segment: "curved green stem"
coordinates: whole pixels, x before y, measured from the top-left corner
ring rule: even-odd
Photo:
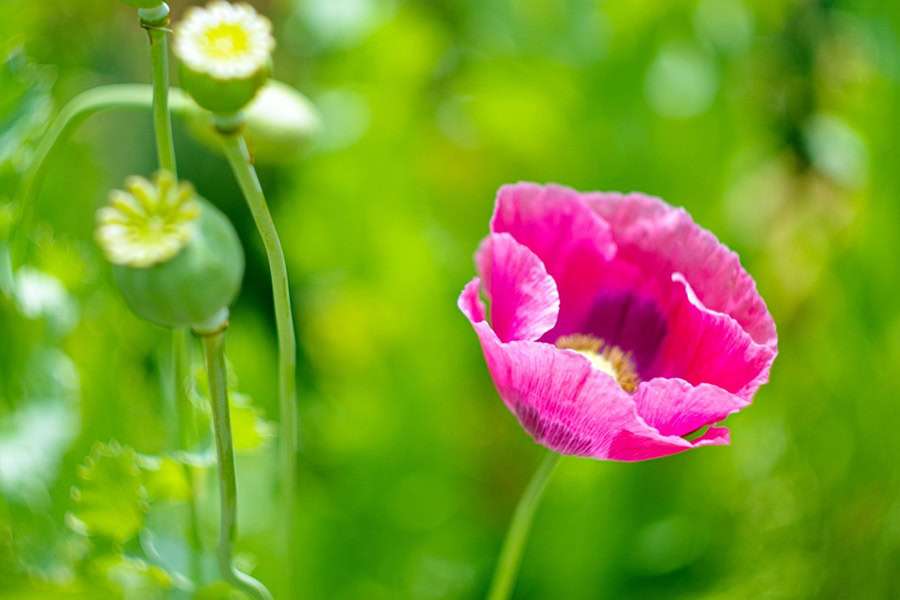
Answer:
[[[272,595],[263,584],[251,576],[236,569],[232,561],[233,547],[237,531],[237,495],[236,480],[227,386],[227,376],[224,347],[225,335],[224,331],[202,336],[203,345],[209,384],[210,398],[217,455],[220,502],[220,527],[217,554],[217,559],[220,571],[225,580],[237,589],[257,600],[272,600]]]
[[[510,597],[516,578],[526,542],[531,529],[534,516],[550,477],[559,461],[560,455],[550,450],[539,466],[516,508],[506,536],[494,574],[487,600],[505,600]]]
[[[151,107],[153,93],[150,85],[142,84],[121,84],[97,87],[83,92],[68,102],[58,114],[37,146],[30,166],[23,177],[19,190],[17,207],[13,219],[10,236],[13,239],[21,239],[23,231],[29,230],[37,195],[50,163],[49,159],[59,142],[67,138],[74,129],[90,116],[108,109],[145,110]],[[169,106],[173,114],[184,116],[193,110],[188,96],[179,89],[171,89],[169,95]]]
[[[279,353],[279,378],[281,421],[282,426],[280,452],[284,529],[284,552],[286,562],[297,556],[294,539],[295,523],[294,517],[295,507],[297,431],[296,382],[296,342],[290,298],[290,293],[284,253],[255,170],[252,165],[245,141],[239,133],[222,134],[224,151],[247,202],[264,244],[271,272]],[[287,597],[294,597],[293,568],[286,568],[288,590]]]

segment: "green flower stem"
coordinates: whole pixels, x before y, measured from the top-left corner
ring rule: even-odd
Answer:
[[[191,349],[188,329],[175,329],[173,333],[173,375],[175,391],[175,406],[177,414],[178,436],[178,445],[181,449],[190,450],[196,442],[197,436],[195,413],[189,397],[191,386]]]
[[[169,77],[168,34],[165,28],[169,21],[169,7],[164,3],[160,3],[157,7],[150,9],[140,9],[138,13],[141,19],[141,26],[147,30],[151,67],[153,124],[159,167],[170,172],[177,177],[176,162],[169,105]],[[173,330],[173,371],[175,387],[175,401],[181,449],[189,449],[193,441],[191,427],[194,417],[188,396],[190,361],[189,332],[185,329]]]
[[[165,28],[148,23],[142,19],[142,25],[147,28],[148,33],[151,67],[151,76],[153,88],[153,116],[158,158],[160,167],[177,175],[171,120],[168,104],[169,71],[168,50],[168,34]],[[165,9],[164,25],[168,23],[168,8],[165,4],[161,4]],[[143,17],[144,11],[140,11]]]
[[[34,208],[39,190],[50,164],[49,159],[59,143],[64,140],[86,119],[92,115],[109,109],[132,110],[146,110],[152,106],[152,90],[150,85],[142,84],[123,84],[97,87],[81,93],[64,106],[54,120],[36,148],[32,162],[21,183],[18,205],[13,219],[11,237],[22,242],[23,232],[30,231]],[[173,114],[185,116],[194,109],[187,95],[179,89],[171,89],[169,95],[169,106]],[[16,248],[21,252],[22,248]]]
[[[196,414],[189,396],[191,385],[191,349],[189,333],[185,328],[174,329],[172,335],[174,392],[178,431],[178,447],[189,451],[197,441],[197,429]],[[191,558],[191,579],[198,584],[202,575],[201,554],[203,547],[199,529],[196,501],[195,468],[189,464],[183,465],[188,491],[187,536],[192,549]]]
[[[558,463],[560,455],[550,450],[539,466],[517,506],[505,538],[495,571],[488,596],[488,600],[505,600],[510,597],[516,578],[526,542],[530,532],[535,513],[547,484]]]
[[[169,74],[168,33],[164,26],[168,24],[168,6],[162,2],[155,10],[139,10],[142,26],[147,29],[151,67],[153,121],[159,167],[177,176],[176,160],[169,103]],[[179,434],[179,448],[190,451],[196,440],[196,426],[195,413],[189,397],[190,389],[191,349],[188,329],[180,328],[172,331],[173,372],[175,404]],[[192,466],[185,464],[184,468],[188,487],[188,504],[187,527],[188,539],[192,549],[190,563],[193,582],[199,582],[202,575],[201,555],[202,545],[197,516],[196,495]]]
[[[11,258],[8,244],[6,240],[0,240],[0,293],[7,297],[11,297],[15,286],[15,277],[13,272]]]
[[[279,375],[281,426],[280,465],[282,478],[283,521],[285,562],[297,556],[295,544],[295,514],[297,427],[296,368],[296,341],[291,306],[289,285],[283,249],[243,137],[239,132],[221,135],[226,157],[244,194],[264,244],[271,272],[279,353]],[[285,575],[287,579],[288,597],[294,597],[293,568],[287,568]]]
[[[272,595],[262,583],[245,573],[239,571],[233,566],[232,557],[234,542],[237,531],[237,497],[236,480],[227,385],[227,376],[224,347],[225,335],[223,331],[201,336],[206,364],[218,465],[218,476],[220,500],[220,527],[217,554],[217,559],[220,571],[224,579],[238,590],[257,600],[272,600]]]

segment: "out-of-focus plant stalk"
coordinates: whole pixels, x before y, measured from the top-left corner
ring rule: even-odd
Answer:
[[[550,450],[539,466],[517,506],[505,538],[494,574],[487,600],[507,600],[511,594],[518,572],[527,539],[529,535],[535,513],[547,484],[558,463],[560,455]]]
[[[167,26],[169,22],[169,9],[165,3],[161,3],[156,9],[140,9],[141,25],[148,31],[149,48],[151,64],[151,75],[153,90],[153,117],[159,167],[177,175],[171,120],[168,104],[169,94],[169,71]]]
[[[172,355],[173,363],[172,367],[175,403],[177,413],[178,435],[179,448],[189,451],[197,441],[196,413],[189,397],[191,387],[191,348],[188,330],[183,328],[173,329]],[[203,549],[202,539],[200,535],[196,501],[196,490],[199,477],[203,474],[186,462],[183,467],[188,489],[187,535],[192,550],[190,564],[192,581],[199,584],[202,574],[201,554]]]
[[[279,379],[281,422],[280,466],[282,481],[282,513],[284,521],[284,547],[285,559],[288,563],[298,555],[295,543],[295,514],[297,426],[296,359],[296,340],[290,298],[290,291],[283,249],[243,136],[237,131],[221,134],[224,151],[247,202],[264,244],[271,274],[279,351]],[[295,589],[292,568],[288,568],[285,574],[289,592]]]
[[[156,8],[138,10],[142,27],[147,30],[151,69],[153,122],[159,167],[177,176],[176,160],[169,103],[169,57],[168,40],[169,6],[161,2]],[[172,336],[173,378],[175,407],[179,433],[179,447],[188,451],[195,442],[195,413],[189,397],[190,389],[191,352],[189,332],[183,328],[173,329]],[[197,518],[196,497],[192,467],[185,463],[184,468],[188,490],[187,534],[191,547],[191,576],[197,583],[201,575],[200,555],[202,547]]]
[[[9,245],[7,239],[0,239],[0,292],[8,297],[12,295],[15,287],[15,277],[13,271]]]
[[[251,576],[236,569],[233,564],[232,553],[237,531],[237,490],[227,385],[227,375],[224,346],[225,342],[225,334],[224,329],[211,333],[199,332],[203,346],[209,385],[209,393],[217,454],[220,503],[220,527],[217,554],[217,560],[221,574],[226,581],[240,591],[257,600],[272,600],[272,595],[263,584]]]

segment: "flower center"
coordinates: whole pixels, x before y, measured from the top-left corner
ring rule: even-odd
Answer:
[[[177,184],[171,172],[159,171],[152,182],[140,177],[129,177],[126,181],[126,190],[115,190],[110,193],[110,204],[98,210],[97,240],[112,263],[137,268],[145,268],[168,260],[176,255],[190,240],[202,206],[194,199],[195,194],[191,185],[184,183]]]
[[[239,58],[249,49],[249,40],[246,32],[240,23],[220,23],[206,30],[204,44],[206,52],[210,57],[226,60]]]
[[[560,337],[555,344],[558,348],[573,350],[588,358],[594,368],[610,376],[627,392],[635,392],[640,381],[635,369],[633,358],[630,352],[625,352],[617,346],[608,344],[601,339],[593,336],[582,334],[575,334]]]
[[[190,70],[209,74],[215,78],[224,80],[249,77],[257,73],[267,64],[274,46],[270,21],[256,13],[252,7],[246,4],[232,4],[218,0],[209,4],[206,8],[192,7],[177,27],[174,40],[174,52]]]

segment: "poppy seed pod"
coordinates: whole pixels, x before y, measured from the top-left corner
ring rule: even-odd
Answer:
[[[256,96],[241,113],[243,117],[243,132],[252,150],[255,161],[273,164],[287,163],[301,155],[321,130],[321,117],[315,106],[308,98],[288,84],[269,79]],[[190,101],[187,113],[192,134],[202,142],[216,149],[221,149],[221,140],[215,129],[215,118],[208,112]]]
[[[142,9],[151,9],[159,6],[165,3],[160,0],[121,0],[126,4],[135,8]]]
[[[250,5],[216,1],[203,8],[195,7],[189,10],[175,29],[174,52],[180,60],[180,77],[182,86],[200,106],[215,113],[226,115],[238,112],[251,101],[268,78],[271,70],[271,54],[275,44],[269,20],[257,14]]]
[[[141,317],[160,325],[174,328],[189,327],[206,321],[231,303],[238,293],[244,270],[244,254],[235,230],[226,217],[210,203],[196,195],[190,184],[176,184],[172,175],[163,171],[156,175],[154,182],[138,177],[131,177],[126,182],[127,191],[115,190],[110,195],[110,204],[98,212],[97,240],[114,266],[116,281],[130,308]]]

